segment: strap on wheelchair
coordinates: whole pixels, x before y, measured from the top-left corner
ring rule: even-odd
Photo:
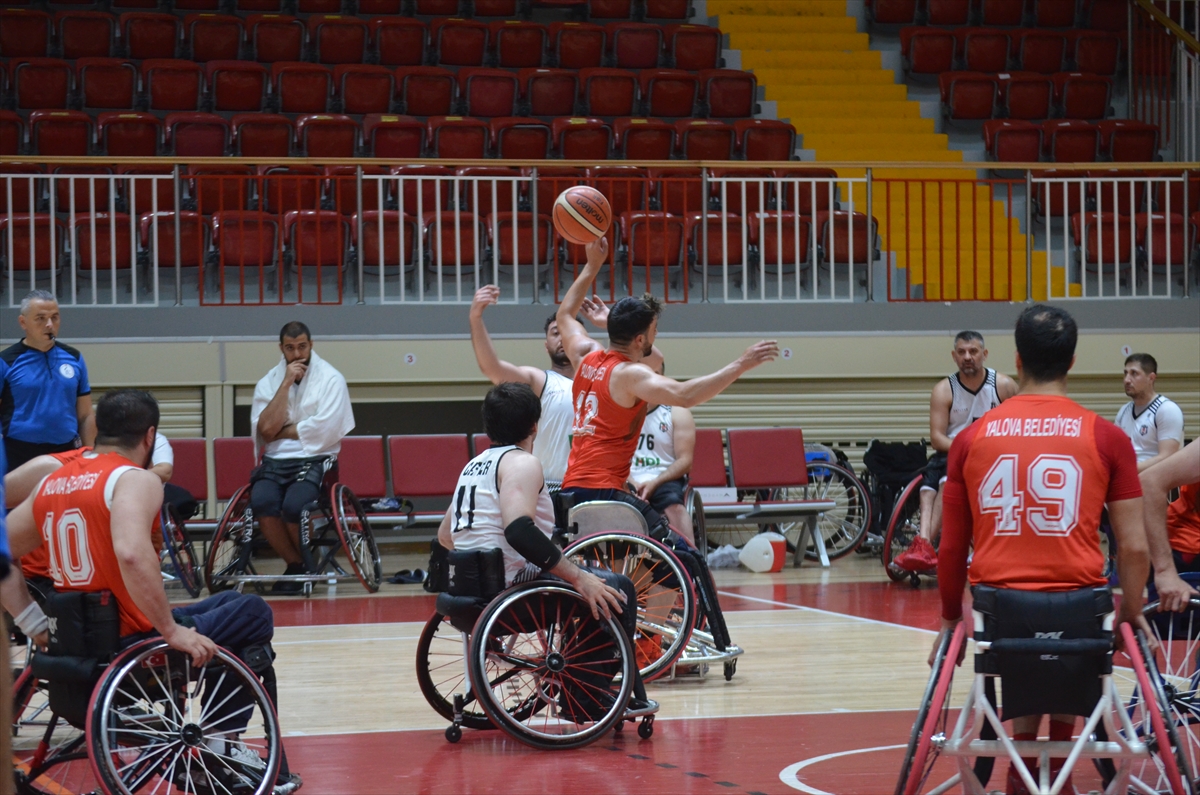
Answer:
[[[554,510],[556,534],[565,534],[569,537],[578,535],[578,525],[570,526],[569,521],[569,511],[575,504],[574,494],[551,490],[550,495]]]
[[[505,589],[505,570],[503,552],[498,548],[483,550],[453,550],[447,554],[448,572],[448,583],[447,592],[454,596],[472,597],[489,601]]]

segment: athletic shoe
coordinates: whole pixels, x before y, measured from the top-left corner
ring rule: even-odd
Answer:
[[[625,719],[656,713],[659,709],[659,702],[649,699],[642,699],[635,697],[631,697],[627,703],[625,715]]]
[[[259,781],[266,768],[266,762],[259,756],[258,752],[241,742],[231,742],[228,746],[228,755]],[[302,787],[303,783],[301,777],[293,773],[281,773],[277,775],[275,785],[273,789],[273,795],[290,795]],[[253,787],[256,781],[250,781],[243,775],[243,780]]]
[[[271,593],[276,594],[295,594],[302,593],[304,589],[304,585],[302,582],[278,580],[272,586]],[[308,574],[306,567],[302,564],[288,564],[282,576],[289,576]]]
[[[1005,795],[1031,795],[1023,780],[1019,775],[1015,767],[1010,765],[1007,776],[1005,792]],[[1039,769],[1035,766],[1030,769],[1031,776],[1037,781],[1039,774]],[[1065,793],[1072,792],[1075,790],[1064,787],[1061,791]]]
[[[937,553],[930,542],[921,536],[917,536],[906,550],[900,554],[893,560],[892,565],[904,571],[918,572],[936,569],[937,565]]]

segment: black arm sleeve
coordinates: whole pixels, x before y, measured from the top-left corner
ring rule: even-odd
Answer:
[[[505,538],[514,550],[527,560],[545,571],[553,569],[561,561],[562,553],[554,542],[541,531],[530,517],[522,516],[510,523],[505,529]]]

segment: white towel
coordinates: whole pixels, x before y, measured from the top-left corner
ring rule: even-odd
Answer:
[[[256,456],[266,450],[266,454],[273,457],[307,457],[335,454],[340,450],[340,440],[356,427],[346,381],[340,372],[313,351],[304,378],[289,390],[288,420],[296,425],[299,440],[284,439],[265,444],[258,432],[258,419],[275,395],[283,379],[287,365],[284,358],[257,383],[251,409],[251,430],[255,440]]]

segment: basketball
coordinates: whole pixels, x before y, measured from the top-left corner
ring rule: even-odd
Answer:
[[[553,219],[554,225],[560,235],[571,243],[585,245],[592,242],[607,233],[611,225],[611,209],[607,200],[597,189],[584,186],[575,186],[563,191],[556,200],[553,210]]]

